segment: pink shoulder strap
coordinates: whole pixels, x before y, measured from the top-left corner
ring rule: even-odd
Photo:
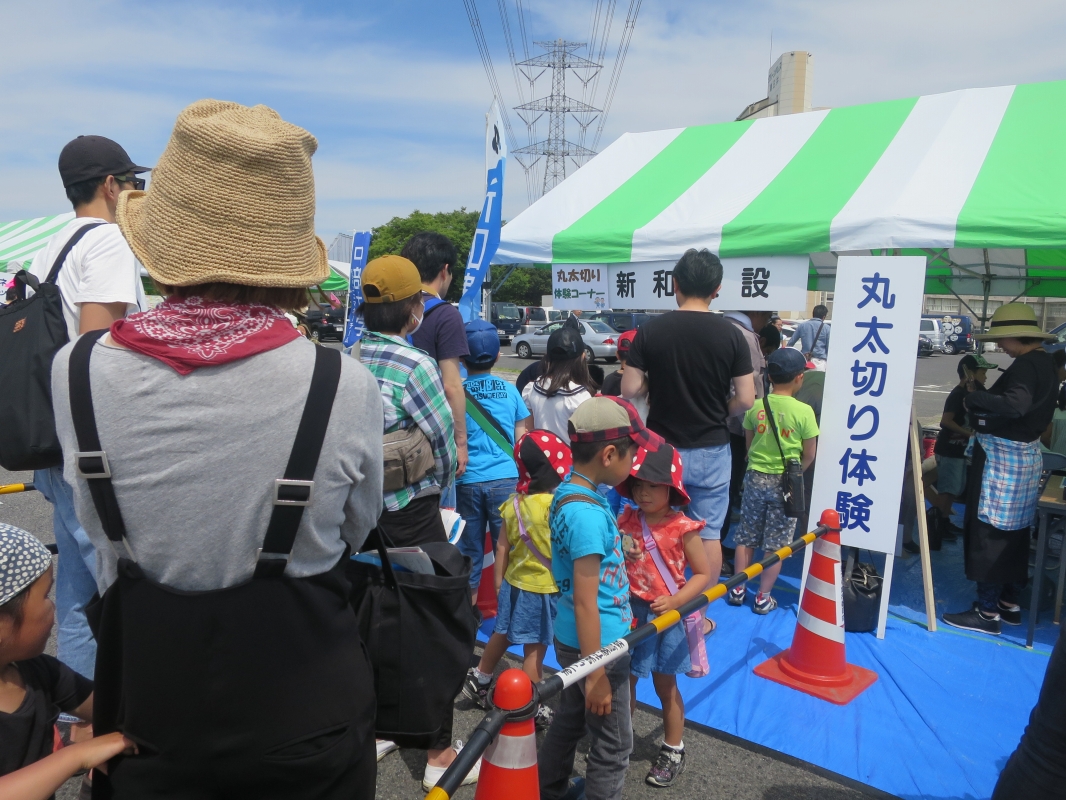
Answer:
[[[546,557],[537,547],[529,535],[527,531],[522,517],[518,495],[513,496],[513,506],[515,511],[520,538],[537,560],[546,568],[551,572],[552,566],[551,559]]]

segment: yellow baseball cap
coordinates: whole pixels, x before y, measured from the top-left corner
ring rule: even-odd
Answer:
[[[413,262],[399,255],[387,255],[371,260],[363,269],[361,277],[361,287],[365,302],[371,304],[398,302],[419,293],[422,289],[421,279],[417,268]]]

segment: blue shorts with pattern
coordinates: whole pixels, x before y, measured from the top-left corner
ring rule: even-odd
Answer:
[[[542,594],[520,589],[503,580],[497,602],[497,615],[494,632],[505,636],[513,644],[553,644],[554,622],[557,609],[558,593]]]
[[[630,672],[639,678],[647,678],[651,673],[666,674],[684,674],[690,671],[692,667],[687,638],[683,623],[678,623],[656,636],[642,641],[631,652]],[[655,615],[651,612],[649,603],[635,596],[631,596],[630,602],[638,628],[647,623]]]
[[[782,475],[761,473],[750,469],[745,473],[740,523],[733,536],[737,545],[770,551],[779,549],[793,541],[797,525],[797,518],[785,516],[782,489]]]

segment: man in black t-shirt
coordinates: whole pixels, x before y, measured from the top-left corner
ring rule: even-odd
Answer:
[[[996,367],[979,355],[965,355],[956,366],[960,382],[949,394],[945,402],[934,452],[937,464],[935,489],[930,485],[926,485],[926,495],[933,507],[927,515],[931,524],[936,524],[942,538],[953,539],[959,531],[950,524],[953,503],[964,495],[967,473],[965,454],[972,432],[966,424],[966,414],[963,402],[968,393],[967,382],[972,380],[977,388],[983,389],[988,369]]]
[[[710,313],[709,304],[719,293],[723,272],[721,260],[709,251],[689,249],[672,270],[677,310],[649,320],[640,327],[630,349],[622,381],[622,397],[633,398],[642,394],[646,375],[649,406],[647,425],[677,449],[682,458],[685,488],[691,499],[687,514],[706,523],[700,534],[710,561],[712,585],[719,580],[722,562],[720,530],[728,510],[731,461],[727,417],[741,415],[754,404],[755,390],[749,346],[736,326],[719,315]]]

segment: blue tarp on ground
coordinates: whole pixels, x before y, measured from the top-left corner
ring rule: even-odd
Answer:
[[[1020,628],[1005,627],[1005,636],[993,637],[952,629],[941,622],[935,634],[925,630],[919,558],[896,559],[886,638],[880,641],[872,634],[846,634],[848,662],[877,671],[880,680],[849,705],[840,707],[755,676],[751,670],[766,658],[790,646],[795,624],[802,557],[787,560],[775,592],[780,609],[764,618],[751,613],[751,592],[744,607],[733,608],[720,601],[711,608],[719,628],[707,641],[712,675],[696,680],[678,676],[688,719],[779,751],[903,798],[989,798],[999,773],[1018,742],[1038,693],[1058,629],[1047,612],[1042,615],[1033,651],[1023,647],[1028,611]],[[963,576],[961,539],[932,554],[938,613],[967,609],[973,599],[973,586]],[[650,680],[638,685],[638,700],[659,708]],[[558,667],[551,651],[545,663]]]

